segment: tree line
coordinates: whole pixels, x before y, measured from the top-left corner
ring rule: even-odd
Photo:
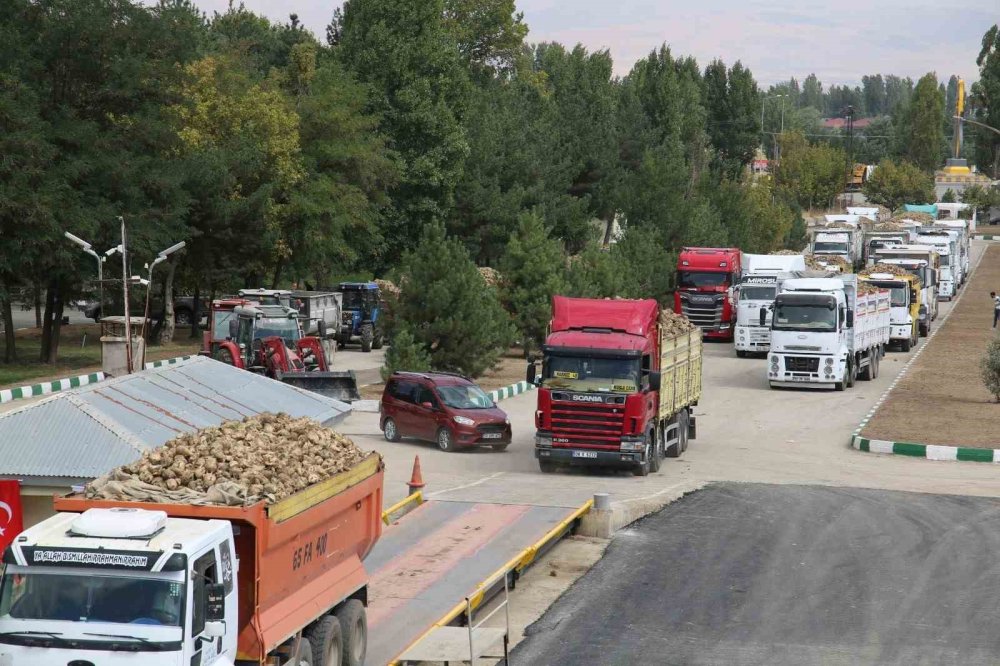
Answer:
[[[72,299],[95,293],[93,261],[61,237],[68,230],[102,250],[117,245],[120,215],[129,232],[129,274],[135,274],[162,249],[182,239],[188,243],[156,277],[157,288],[210,297],[244,286],[330,285],[345,277],[394,276],[420,307],[399,316],[439,365],[460,331],[429,330],[432,296],[450,301],[440,291],[423,295],[417,258],[435,244],[452,254],[434,255],[445,267],[463,257],[473,266],[531,266],[533,252],[558,258],[559,275],[543,283],[583,294],[631,293],[664,298],[670,288],[671,258],[682,245],[736,245],[755,253],[800,246],[804,231],[795,184],[749,178],[747,167],[761,142],[762,90],[742,63],[699,63],[662,45],[617,78],[609,52],[527,41],[528,27],[512,0],[348,0],[334,15],[324,35],[311,34],[294,16],[279,24],[238,6],[207,16],[188,0],[162,0],[145,6],[133,0],[10,0],[0,5],[0,311],[6,332],[5,359],[16,356],[10,307],[24,289],[45,295],[43,360],[56,360],[62,311]],[[529,309],[517,291],[499,293],[524,337]],[[443,277],[481,286],[471,271]],[[624,233],[612,239],[616,219]],[[174,335],[168,320],[161,337]]]

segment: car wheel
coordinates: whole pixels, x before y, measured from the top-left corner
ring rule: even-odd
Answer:
[[[440,450],[446,452],[453,452],[455,448],[452,436],[450,430],[445,427],[439,429],[437,436],[437,445]]]
[[[390,442],[398,442],[400,439],[400,434],[393,418],[387,418],[383,426],[383,431],[385,439]]]

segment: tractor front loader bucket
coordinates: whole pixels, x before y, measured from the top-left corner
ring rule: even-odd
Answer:
[[[315,371],[313,372],[302,372],[280,373],[276,378],[280,381],[302,389],[349,403],[361,399],[354,371]]]

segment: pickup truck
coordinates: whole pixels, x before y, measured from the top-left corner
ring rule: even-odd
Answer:
[[[4,666],[175,666],[200,665],[335,666],[363,664],[366,647],[367,576],[362,561],[380,535],[384,466],[378,454],[372,454],[349,470],[270,505],[229,506],[93,500],[77,495],[55,498],[55,515],[21,533],[3,554],[4,569],[0,582],[0,663]]]

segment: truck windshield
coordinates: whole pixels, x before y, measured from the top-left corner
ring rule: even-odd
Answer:
[[[184,597],[184,583],[175,581],[117,576],[90,576],[49,573],[20,573],[7,571],[0,582],[0,619],[53,620],[170,626],[180,627]]]
[[[783,303],[777,302],[772,320],[774,330],[830,332],[837,330],[837,311],[823,304]]]
[[[740,288],[740,298],[744,300],[752,300],[773,301],[775,297],[776,291],[776,287],[756,286],[745,286]]]
[[[563,388],[584,391],[607,391],[631,393],[638,389],[640,366],[639,358],[614,358],[600,357],[596,358],[558,355],[551,355],[545,360],[543,386],[550,388]]]
[[[847,254],[849,247],[847,243],[841,242],[818,241],[814,243],[814,253],[843,254]]]
[[[678,271],[677,278],[677,286],[681,288],[689,288],[712,287],[727,286],[730,273],[724,272],[683,271]]]
[[[257,323],[254,334],[254,339],[259,339],[276,336],[282,338],[287,342],[294,344],[301,337],[297,320],[286,318],[261,318]]]
[[[495,406],[492,400],[480,387],[473,385],[457,385],[455,386],[438,386],[437,391],[442,401],[448,406],[457,409],[486,409]]]

